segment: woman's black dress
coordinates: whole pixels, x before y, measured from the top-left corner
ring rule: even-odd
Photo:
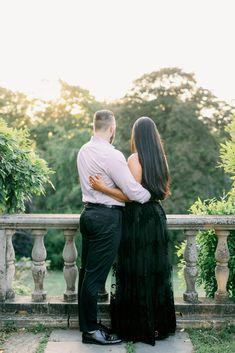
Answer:
[[[175,333],[176,323],[173,294],[171,282],[171,268],[168,257],[168,235],[166,223],[166,216],[164,210],[159,202],[151,201],[142,205],[138,203],[134,202],[126,204],[123,217],[123,235],[119,249],[118,260],[113,269],[116,279],[116,283],[112,285],[111,294],[111,314],[112,328],[123,339],[127,341],[141,341],[149,344],[154,345],[157,331],[159,336],[166,336],[170,333]]]

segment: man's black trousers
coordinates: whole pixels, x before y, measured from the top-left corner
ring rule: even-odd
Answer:
[[[122,208],[111,208],[96,206],[86,206],[81,215],[80,220],[80,231],[82,235],[82,251],[81,266],[79,274],[78,295],[79,321],[80,331],[84,332],[91,331],[98,329],[97,320],[97,308],[98,292],[102,285],[104,285],[108,274],[116,256],[120,241],[122,229]]]

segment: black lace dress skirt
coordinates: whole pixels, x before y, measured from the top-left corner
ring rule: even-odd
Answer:
[[[124,212],[123,223],[123,234],[119,250],[117,262],[114,265],[113,270],[115,279],[115,283],[111,285],[111,314],[112,328],[123,340],[136,342],[141,341],[155,346],[156,330],[159,336],[166,336],[170,333],[175,333],[176,322],[173,293],[171,279],[171,268],[168,257],[168,235],[166,223],[166,216],[164,210],[159,202],[149,202],[143,205],[133,202],[126,205]]]

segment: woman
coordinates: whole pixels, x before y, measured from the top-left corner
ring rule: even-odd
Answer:
[[[120,189],[112,189],[106,186],[99,177],[90,177],[90,183],[93,188],[123,201],[127,202],[124,212],[123,236],[121,242],[115,271],[116,279],[116,292],[111,295],[111,311],[112,327],[122,339],[129,341],[140,341],[154,345],[156,340],[162,339],[175,332],[176,324],[173,295],[171,283],[171,268],[168,258],[168,236],[166,222],[166,216],[160,202],[170,194],[169,187],[169,172],[166,158],[159,133],[153,120],[147,117],[140,117],[133,126],[131,140],[132,154],[128,160],[129,168],[136,180],[152,193],[150,201],[142,205],[136,202],[130,202]]]

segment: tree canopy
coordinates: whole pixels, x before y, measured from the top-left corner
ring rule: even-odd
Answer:
[[[73,86],[61,80],[61,91],[59,99],[48,101],[38,99],[30,100],[23,94],[0,88],[0,116],[12,127],[28,127],[30,136],[33,142],[33,147],[55,172],[52,176],[52,181],[55,187],[54,191],[48,184],[46,189],[47,197],[34,197],[31,211],[52,213],[59,212],[79,212],[82,206],[81,197],[81,192],[78,180],[76,161],[77,152],[84,143],[88,141],[92,132],[92,120],[95,110],[106,108],[114,111],[117,122],[117,130],[115,146],[127,156],[130,154],[130,138],[132,125],[139,116],[150,116],[156,123],[162,138],[170,167],[172,196],[164,203],[168,213],[186,213],[190,206],[199,196],[203,199],[221,195],[230,188],[230,181],[221,168],[217,168],[217,162],[219,158],[219,144],[224,142],[228,133],[225,128],[230,121],[234,110],[229,104],[220,100],[209,91],[197,85],[196,79],[193,74],[185,72],[178,68],[165,68],[158,71],[146,74],[134,81],[131,88],[124,97],[111,103],[99,102],[86,90],[78,86]]]

